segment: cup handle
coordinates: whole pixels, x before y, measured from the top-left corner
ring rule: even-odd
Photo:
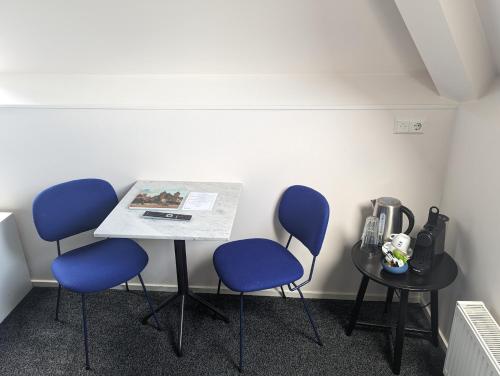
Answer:
[[[391,234],[389,237],[389,239],[393,240],[398,234]]]

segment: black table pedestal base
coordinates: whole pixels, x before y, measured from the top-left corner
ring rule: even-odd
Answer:
[[[184,318],[184,312],[186,297],[197,302],[207,308],[226,322],[230,320],[216,307],[204,299],[190,291],[189,287],[187,266],[186,251],[186,245],[184,240],[175,240],[174,242],[178,289],[177,293],[161,303],[155,310],[156,313],[165,308],[179,298],[181,299],[180,314],[180,319],[178,333],[177,355],[182,357],[182,342]],[[142,319],[142,324],[147,324],[150,317],[152,317],[152,312]]]

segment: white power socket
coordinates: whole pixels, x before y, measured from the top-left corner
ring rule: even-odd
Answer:
[[[420,134],[424,133],[424,121],[418,120],[410,120],[408,123],[408,129],[409,133],[415,133]]]
[[[424,132],[424,121],[420,120],[402,120],[396,119],[394,124],[394,128],[393,133],[398,134],[423,134]]]

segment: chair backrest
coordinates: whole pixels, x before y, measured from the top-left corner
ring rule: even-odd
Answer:
[[[59,184],[51,187],[38,194],[33,203],[33,217],[36,228],[41,238],[47,241],[56,241],[98,227],[117,204],[118,200],[114,189],[108,182],[98,179],[80,179]]]
[[[279,206],[279,220],[283,227],[294,237],[303,243],[309,250],[313,256],[317,256],[320,252],[325,235],[329,219],[329,205],[326,199],[323,195],[311,188],[299,185],[295,185],[288,188],[283,194]]]

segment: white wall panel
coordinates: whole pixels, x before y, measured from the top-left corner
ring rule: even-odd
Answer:
[[[55,246],[38,238],[31,217],[31,203],[36,194],[44,188],[62,181],[84,177],[99,177],[109,180],[122,195],[136,179],[224,181],[241,181],[244,186],[233,232],[233,239],[257,236],[285,239],[275,219],[276,203],[286,186],[299,183],[311,186],[322,192],[331,203],[331,220],[323,250],[318,260],[315,278],[307,288],[307,292],[347,294],[351,297],[358,287],[359,276],[350,259],[350,247],[358,239],[370,199],[385,195],[397,196],[416,213],[417,225],[425,223],[428,207],[440,202],[449,138],[455,110],[398,111],[380,110],[352,111],[305,110],[225,111],[112,110],[38,109],[0,109],[0,162],[0,206],[16,212],[33,279],[51,279],[50,264],[56,253]],[[141,241],[150,255],[150,263],[143,275],[148,283],[175,285],[173,243],[166,241]],[[216,278],[211,259],[217,242],[188,242],[188,253],[191,283],[196,286],[215,286]],[[394,117],[427,120],[424,135],[393,135]],[[311,259],[305,250],[293,243],[292,248],[307,269]],[[84,235],[81,239],[62,242],[64,249],[92,238]]]

